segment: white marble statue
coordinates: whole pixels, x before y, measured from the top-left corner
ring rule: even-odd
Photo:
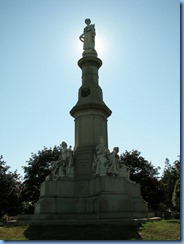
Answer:
[[[114,151],[110,154],[109,159],[109,164],[108,173],[112,174],[113,175],[118,175],[119,173],[119,154],[118,156],[119,149],[118,147],[114,147],[113,150]]]
[[[67,176],[72,177],[74,176],[74,164],[73,155],[73,151],[71,149],[71,145],[68,150],[68,161],[67,168],[66,172]]]
[[[110,153],[106,146],[105,146],[103,137],[101,135],[100,139],[100,143],[96,146],[96,152],[94,155],[94,159],[92,167],[93,175],[96,176],[107,176],[124,177],[128,180],[130,181],[129,177],[130,173],[130,169],[124,165],[124,163],[119,160],[119,154],[118,156],[119,149],[118,147],[114,147],[112,152]]]
[[[71,145],[68,149],[67,147],[67,143],[66,142],[62,142],[61,147],[61,149],[59,157],[57,161],[51,161],[51,174],[45,178],[47,179],[45,180],[57,180],[61,177],[67,176],[72,177],[74,176],[74,172],[73,157],[73,152],[71,149]]]
[[[118,156],[119,148],[120,147],[115,147],[114,146],[113,151],[110,155],[109,160],[108,175],[116,176],[119,177],[123,177],[128,178],[126,179],[130,181],[130,177],[129,179],[130,173],[130,169],[126,166],[125,165],[122,161],[119,160],[119,154]]]
[[[94,175],[105,175],[107,174],[107,170],[108,160],[110,152],[109,151],[106,147],[104,143],[104,140],[102,136],[100,136],[100,142],[96,147],[96,152],[94,156],[93,169]]]
[[[87,25],[84,29],[83,34],[80,35],[79,38],[83,43],[83,48],[85,51],[88,50],[95,50],[95,34],[96,36],[95,28],[95,24],[91,24],[91,20],[90,19],[86,19],[85,22]]]
[[[127,180],[132,182],[130,179],[130,171],[129,167],[125,166],[122,162],[120,165],[119,163],[119,172],[118,176],[127,178]]]

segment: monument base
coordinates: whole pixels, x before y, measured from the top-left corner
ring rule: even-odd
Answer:
[[[151,217],[148,213],[148,208],[147,204],[143,199],[140,192],[140,185],[131,181],[125,177],[98,176],[90,179],[78,179],[67,177],[63,177],[59,180],[45,181],[41,184],[40,197],[39,201],[35,205],[35,215],[20,215],[18,220],[19,224],[55,225],[72,224],[106,224],[110,223],[123,224],[135,224],[136,219],[141,219]]]
[[[140,185],[127,179],[126,177],[116,177],[102,176],[98,176],[90,179],[76,179],[67,177],[63,177],[59,180],[55,181],[45,181],[41,184],[40,197],[39,201],[35,205],[35,214],[49,214],[78,213],[86,214],[87,213],[97,213],[101,214],[106,213],[113,213],[118,215],[122,212],[122,217],[126,218],[147,217],[148,210],[147,203],[143,199],[140,192]]]

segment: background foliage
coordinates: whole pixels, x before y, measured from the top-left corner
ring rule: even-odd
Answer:
[[[23,167],[25,172],[24,179],[22,183],[21,200],[25,203],[29,203],[28,206],[29,204],[28,212],[33,212],[34,203],[38,201],[40,193],[40,184],[45,180],[46,176],[50,174],[51,171],[50,166],[50,162],[58,159],[60,150],[60,146],[55,146],[53,149],[44,147],[44,149],[35,154],[32,153],[31,157],[28,161],[27,160],[28,166]]]
[[[7,163],[3,160],[3,156],[1,154],[0,159],[0,219],[3,215],[7,214],[12,215],[16,215],[19,211],[20,213],[20,207],[21,203],[20,198],[21,186],[20,177],[15,170],[15,172],[8,171],[10,167],[5,164]]]

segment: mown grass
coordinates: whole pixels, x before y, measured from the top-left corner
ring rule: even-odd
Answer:
[[[29,226],[0,227],[0,239],[3,240],[156,240],[180,240],[180,220],[160,220],[162,221],[148,222],[144,224],[139,228],[133,227],[127,227],[119,225],[105,225],[95,226],[93,225],[77,226]]]
[[[27,239],[24,234],[24,231],[30,227],[28,226],[22,226],[8,227],[4,226],[6,227],[0,227],[0,240],[27,240]]]
[[[148,222],[142,225],[143,226],[139,229],[139,233],[143,241],[144,240],[179,240],[181,239],[180,234],[180,220],[160,220],[162,221],[152,222]]]

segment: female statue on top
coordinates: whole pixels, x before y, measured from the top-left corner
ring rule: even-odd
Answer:
[[[81,34],[79,38],[83,43],[83,47],[84,51],[91,50],[95,51],[95,37],[96,33],[95,30],[95,25],[93,24],[91,24],[91,20],[90,19],[86,19],[85,22],[87,25],[84,29],[83,34]]]

